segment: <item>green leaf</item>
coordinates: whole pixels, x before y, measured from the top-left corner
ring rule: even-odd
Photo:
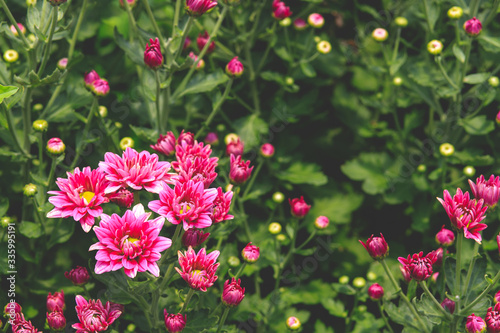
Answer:
[[[334,290],[339,293],[341,293],[347,295],[355,295],[357,292],[351,285],[347,284],[336,283],[332,283],[331,285],[333,289]]]
[[[311,78],[316,76],[316,72],[313,67],[309,62],[300,62],[300,67],[305,76],[306,76]]]
[[[334,298],[328,297],[330,298],[325,298],[321,299],[321,303],[324,308],[332,315],[336,317],[346,318],[348,314],[342,301],[333,299]]]
[[[479,44],[488,52],[496,53],[500,52],[500,37],[493,37],[484,35],[480,35],[478,36]]]
[[[494,121],[488,119],[485,114],[480,116],[478,116],[469,119],[465,118],[460,120],[459,123],[465,130],[468,133],[472,135],[483,135],[487,134],[492,131],[495,130],[495,126]]]
[[[485,288],[487,283],[485,279],[486,272],[487,266],[487,262],[485,258],[478,258],[474,264],[469,284],[466,288],[461,290],[467,290],[465,298],[465,304],[472,302]],[[464,284],[464,280],[460,283]]]
[[[395,75],[401,67],[406,61],[407,60],[407,56],[405,52],[403,57],[401,57],[397,58],[394,63],[391,64],[389,72],[390,71],[391,76]]]
[[[317,320],[314,327],[314,332],[319,333],[334,333],[333,328],[329,327],[328,327],[322,322],[318,320]]]
[[[0,199],[0,217],[1,217],[5,216],[8,210],[9,206],[9,202],[8,198],[2,197]]]
[[[71,221],[65,221],[63,220],[51,233],[50,239],[48,243],[48,248],[49,248],[54,245],[64,243],[70,239],[74,232],[76,223],[75,223]]]
[[[186,326],[182,332],[191,333],[199,333],[205,331],[203,330],[210,327],[214,327],[218,320],[218,317],[212,316],[211,318],[209,315],[209,310],[205,309],[190,312],[190,319],[186,322]]]
[[[309,184],[319,186],[323,185],[327,183],[328,179],[320,169],[319,165],[312,163],[308,163],[297,161],[292,164],[289,168],[285,170],[280,172],[276,175],[279,179],[287,181],[294,184]]]
[[[39,238],[42,234],[42,230],[40,224],[31,222],[23,221],[19,224],[19,232],[28,238]]]
[[[465,55],[463,51],[461,49],[457,44],[454,44],[452,48],[453,52],[455,56],[461,63],[465,63]]]
[[[315,198],[310,214],[316,216],[322,215],[328,217],[331,222],[342,224],[351,222],[351,214],[358,209],[363,201],[363,195],[350,191],[346,193],[335,192],[331,197]]]
[[[158,139],[158,135],[157,131],[149,128],[138,127],[131,125],[129,125],[132,130],[136,136],[137,136],[141,139],[147,142],[154,142]]]
[[[455,290],[456,278],[456,271],[455,273],[456,267],[456,260],[453,258],[447,257],[444,263],[444,270],[446,278],[446,285],[448,286],[449,290]]]
[[[228,81],[229,77],[220,69],[208,75],[200,73],[191,80],[186,87],[181,93],[180,96],[204,92],[208,92],[214,89],[215,87]]]
[[[247,151],[260,144],[261,138],[267,134],[269,130],[268,124],[265,121],[255,114],[253,114],[239,119],[234,122],[234,127],[237,129],[236,132],[244,143],[245,145],[245,150]]]
[[[464,83],[473,84],[479,84],[484,82],[490,77],[490,73],[474,73],[476,74],[471,74],[464,77],[463,81]]]
[[[362,67],[356,67],[358,66],[352,68],[353,74],[352,80],[351,82],[353,86],[362,91],[375,91],[379,89],[380,79],[375,75],[371,72]]]
[[[58,82],[61,78],[65,75],[66,71],[62,72],[57,68],[56,68],[53,73],[45,77],[40,81],[39,85],[46,85]]]
[[[430,322],[433,324],[438,325],[441,323],[443,315],[440,310],[427,294],[423,293],[419,301],[415,298],[413,298],[413,302],[415,305],[419,313],[422,313],[426,319],[426,321]]]
[[[293,58],[288,52],[285,47],[280,47],[278,48],[274,48],[274,52],[282,59],[289,62],[293,62]]]
[[[388,183],[389,178],[386,174],[387,170],[393,162],[387,153],[361,153],[358,157],[350,161],[348,161],[341,166],[341,171],[350,178],[354,180],[364,181],[362,187],[365,192],[373,195],[378,193],[382,193],[388,188],[389,182]]]
[[[481,166],[485,166],[492,165],[495,161],[493,157],[489,155],[482,154],[475,149],[473,150],[456,151],[453,156],[459,160],[461,165]]]
[[[2,103],[5,98],[8,98],[17,93],[19,89],[19,87],[11,86],[4,86],[0,84],[0,103]]]
[[[119,32],[116,26],[114,28],[114,39],[118,45],[133,62],[139,65],[144,65],[143,47],[139,45],[139,43],[135,40],[132,42],[130,42],[123,37]]]

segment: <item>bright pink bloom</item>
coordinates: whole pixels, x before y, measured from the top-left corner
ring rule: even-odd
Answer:
[[[305,20],[301,18],[298,18],[293,21],[293,24],[296,30],[305,30],[303,29],[307,28],[307,24]]]
[[[89,281],[90,277],[88,270],[86,268],[81,266],[77,266],[77,267],[68,272],[65,272],[65,277],[69,279],[73,284],[79,286],[84,285]]]
[[[150,44],[146,44],[146,48],[144,54],[144,63],[149,67],[154,70],[158,69],[161,65],[163,61],[163,56],[161,52],[161,49],[160,44],[158,38],[154,38],[156,40],[150,39]]]
[[[107,81],[103,79],[96,79],[92,84],[90,88],[91,92],[93,92],[95,96],[103,97],[107,95],[109,93],[110,89],[108,81]]]
[[[176,141],[176,139],[174,135],[170,130],[166,135],[160,135],[156,145],[150,145],[150,147],[156,151],[165,155],[168,156],[172,155],[175,151]]]
[[[277,1],[274,1],[273,6],[273,11],[272,16],[276,19],[281,20],[288,17],[292,15],[292,12],[291,12],[289,7],[285,5],[285,3],[280,1],[276,2]]]
[[[182,146],[184,141],[187,145],[195,145],[194,134],[190,132],[185,132],[185,130],[182,130],[177,140],[177,144]]]
[[[90,247],[88,251],[97,250],[96,257],[97,262],[95,268],[95,273],[100,274],[111,271],[115,271],[123,267],[125,274],[131,278],[134,278],[138,272],[148,271],[158,278],[160,270],[156,262],[161,258],[160,253],[170,247],[172,243],[170,239],[159,235],[164,223],[164,217],[159,217],[151,221],[147,221],[151,213],[145,213],[144,208],[141,203],[133,207],[133,211],[127,210],[122,218],[116,214],[109,216],[105,214],[102,215],[99,227],[95,227],[94,230],[99,241]]]
[[[315,227],[318,229],[324,229],[328,227],[329,223],[329,219],[325,216],[321,216],[317,217],[314,223]]]
[[[47,298],[46,306],[47,304],[47,311],[52,312],[56,310],[56,308],[60,308],[58,309],[63,310],[67,307],[65,307],[64,292],[62,289],[61,292],[56,292],[52,295],[49,291]]]
[[[401,272],[405,281],[405,282],[409,283],[411,280],[411,275],[407,268],[408,267],[403,266],[399,266]]]
[[[31,321],[27,321],[22,313],[15,314],[15,318],[12,322],[12,332],[15,333],[43,333],[39,331],[32,325]]]
[[[211,233],[204,233],[204,232],[200,230],[195,228],[192,228],[185,231],[182,237],[182,244],[187,248],[191,246],[192,248],[196,248],[202,244],[207,239],[210,234]]]
[[[177,314],[168,314],[165,308],[164,310],[164,319],[166,328],[169,333],[176,333],[180,332],[185,328],[187,319],[186,316],[179,313]]]
[[[474,37],[480,34],[480,33],[482,29],[482,23],[475,17],[473,17],[473,18],[465,22],[463,26],[464,29],[467,34]]]
[[[55,331],[63,331],[66,325],[66,319],[62,311],[55,311],[50,313],[46,313],[47,322],[50,328]]]
[[[317,13],[311,13],[308,18],[308,22],[312,27],[317,28],[321,28],[324,24],[324,19],[322,15]]]
[[[436,242],[442,246],[447,247],[453,244],[455,237],[454,232],[448,229],[446,229],[444,225],[443,225],[441,230],[435,235]]]
[[[260,152],[263,157],[269,158],[273,156],[275,152],[275,149],[273,145],[269,143],[264,143],[260,148]]]
[[[366,243],[365,243],[360,240],[359,241],[365,248],[373,259],[378,260],[385,258],[388,255],[389,251],[389,247],[382,233],[380,233],[380,237],[374,237],[373,234],[367,239]]]
[[[61,155],[65,150],[65,145],[61,139],[56,137],[55,137],[48,140],[46,148],[49,153],[53,155]]]
[[[496,123],[500,125],[500,110],[497,114],[496,118],[495,119]]]
[[[134,197],[133,193],[126,189],[122,188],[120,188],[117,192],[108,194],[107,196],[110,200],[112,202],[116,204],[121,207],[127,208],[131,207],[134,201]]]
[[[214,145],[214,146],[218,145],[219,141],[218,135],[214,132],[208,132],[204,140],[204,143],[208,145]]]
[[[247,246],[242,250],[241,254],[244,260],[250,263],[253,263],[257,261],[260,255],[260,248],[254,245],[250,245],[252,244],[251,242],[247,244]]]
[[[482,174],[480,177],[476,179],[476,183],[475,183],[468,179],[471,190],[472,193],[477,200],[484,199],[484,204],[490,207],[494,207],[499,200],[500,196],[500,176],[491,175],[487,182]]]
[[[207,0],[186,0],[186,2],[185,9],[188,15],[195,17],[201,16],[202,15],[217,5],[217,1]]]
[[[480,317],[479,316],[475,316],[474,313],[467,317],[466,326],[466,331],[469,333],[485,333],[486,331],[486,324],[484,320]]]
[[[214,223],[218,223],[226,220],[230,220],[234,218],[234,216],[229,214],[228,213],[230,209],[233,194],[232,190],[224,193],[220,186],[217,190],[217,196],[213,202],[214,206],[212,214],[212,219]]]
[[[100,79],[100,77],[95,70],[91,70],[90,72],[85,74],[84,81],[86,88],[91,89],[93,84],[96,80]]]
[[[76,303],[75,307],[80,323],[72,324],[72,328],[76,329],[78,333],[91,333],[102,332],[108,329],[108,327],[123,313],[118,309],[112,309],[112,303],[108,301],[104,306],[100,300],[95,300],[91,299],[88,301],[84,299],[80,294],[75,297]]]
[[[456,305],[455,302],[448,298],[445,298],[441,304],[441,307],[442,305],[443,309],[448,310],[449,313],[452,314],[454,313]]]
[[[109,201],[105,194],[108,183],[103,172],[99,169],[91,170],[90,167],[85,167],[82,172],[77,168],[71,173],[67,173],[68,179],[58,178],[56,183],[61,191],[49,191],[48,194],[54,194],[47,200],[56,207],[46,215],[50,218],[66,218],[72,216],[75,221],[80,221],[83,231],[89,232],[94,223],[95,218],[100,216],[103,211],[100,205]]]
[[[437,198],[445,209],[450,219],[453,226],[458,230],[463,229],[465,238],[473,239],[480,244],[482,239],[480,231],[485,229],[488,225],[479,223],[481,221],[485,218],[484,214],[487,209],[486,205],[483,208],[483,199],[478,200],[470,200],[469,194],[468,192],[462,193],[462,191],[459,187],[453,199],[447,190],[443,191],[444,199]]]
[[[209,189],[205,189],[202,182],[195,182],[190,180],[184,183],[176,182],[174,189],[163,183],[163,189],[159,194],[160,200],[151,201],[148,206],[151,210],[167,218],[169,222],[176,225],[182,222],[185,230],[193,227],[202,229],[212,225],[212,221],[211,216],[213,207],[213,203],[217,195],[217,190],[213,188]]]
[[[434,252],[435,251],[428,253],[424,258],[422,250],[419,254],[416,253],[412,255],[408,255],[408,258],[399,257],[398,260],[409,274],[411,278],[417,281],[423,281],[429,278],[433,273],[433,266],[436,260],[436,256]]]
[[[238,306],[245,296],[245,288],[242,288],[240,284],[241,283],[240,279],[236,280],[233,276],[231,280],[225,280],[223,291],[221,298],[223,303],[227,306],[232,307]]]
[[[172,167],[178,172],[181,168],[180,164],[184,163],[189,159],[194,160],[197,156],[204,160],[205,159],[209,159],[212,152],[210,145],[206,145],[202,142],[199,143],[195,140],[194,144],[190,144],[186,141],[183,141],[176,146],[176,161],[172,161]],[[219,159],[217,157],[213,157],[211,163],[215,162]]]
[[[175,181],[182,183],[192,180],[195,182],[203,182],[205,188],[209,188],[209,187],[217,177],[217,173],[215,172],[215,168],[217,165],[218,157],[211,158],[207,158],[196,157],[192,158],[188,158],[183,162],[180,163],[176,162],[172,162],[172,165],[175,165],[178,169],[178,176],[172,176],[172,179],[168,182],[175,184]]]
[[[197,39],[197,44],[198,48],[200,51],[201,52],[207,43],[210,37],[207,31],[206,31],[202,34],[201,32],[199,35]],[[214,41],[211,41],[206,52],[206,54],[210,54],[211,53],[215,50],[215,46],[216,46]]]
[[[226,66],[226,73],[233,78],[235,78],[239,77],[243,74],[244,70],[243,64],[239,61],[237,56],[230,60],[229,62]]]
[[[438,249],[433,251],[436,259],[434,265],[435,267],[439,267],[443,264],[442,263],[444,252],[443,248],[438,248]]]
[[[377,283],[373,283],[368,289],[368,294],[371,299],[375,301],[379,300],[383,297],[384,293],[384,290],[382,286]]]
[[[487,313],[485,317],[485,321],[487,326],[487,329],[488,333],[499,333],[500,331],[500,303],[496,303],[492,309],[492,307],[488,308]]]
[[[494,302],[495,304],[500,302],[500,290],[495,294],[494,298]]]
[[[291,208],[291,213],[294,217],[298,218],[302,218],[306,216],[309,211],[312,205],[308,205],[305,201],[302,195],[300,198],[289,199],[289,201]]]
[[[250,161],[246,161],[246,162],[241,159],[241,155],[237,156],[230,154],[230,169],[229,178],[232,183],[236,185],[240,185],[246,182],[250,177],[254,166],[250,167]]]
[[[227,144],[226,149],[226,153],[229,157],[231,155],[240,156],[243,154],[244,150],[244,145],[242,141],[241,141],[239,137],[236,141],[231,141]]]
[[[22,313],[22,309],[21,305],[17,303],[12,301],[12,302],[7,303],[5,307],[4,308],[4,316],[7,317],[13,317],[17,314],[21,314]]]
[[[109,152],[105,154],[105,161],[99,163],[99,167],[106,175],[106,179],[111,182],[105,192],[110,193],[114,192],[121,188],[125,188],[129,187],[134,190],[140,190],[143,188],[149,192],[157,193],[162,189],[161,184],[170,178],[168,172],[170,169],[170,162],[158,162],[158,155],[143,151],[139,153],[132,148],[127,147],[121,157],[113,153]]]
[[[220,253],[219,251],[213,251],[207,255],[205,248],[200,249],[197,254],[191,247],[183,254],[179,250],[178,254],[179,262],[181,269],[176,267],[175,269],[188,284],[191,288],[205,292],[206,292],[208,287],[212,286],[219,276],[214,275],[219,265],[216,261]]]

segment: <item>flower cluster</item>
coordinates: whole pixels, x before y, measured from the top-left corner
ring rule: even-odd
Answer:
[[[80,295],[75,296],[76,304],[76,310],[78,318],[80,322],[72,325],[72,328],[77,329],[76,333],[86,333],[101,332],[107,330],[110,325],[123,313],[123,306],[109,301],[104,305],[101,302],[101,300],[95,300],[91,299],[88,301]]]
[[[58,332],[63,331],[66,326],[66,319],[63,313],[66,307],[64,297],[64,293],[61,289],[61,292],[56,292],[52,295],[49,291],[47,298],[47,311],[46,316],[49,327],[54,331]]]

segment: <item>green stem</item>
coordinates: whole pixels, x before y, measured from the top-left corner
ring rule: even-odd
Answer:
[[[24,156],[29,158],[29,154],[22,148],[15,130],[10,110],[6,107],[5,103],[0,103],[1,107],[4,112],[5,117],[7,121],[8,129],[13,140],[14,144],[19,152],[23,154]]]
[[[253,103],[253,107],[255,111],[256,114],[260,114],[260,101],[258,91],[256,84],[256,74],[253,67],[253,62],[250,49],[251,45],[250,44],[250,40],[248,40],[244,47],[245,51],[245,59],[248,66],[250,86]]]
[[[354,316],[353,315],[356,310],[359,300],[358,294],[359,296],[359,292],[358,290],[354,296],[354,301],[352,310],[350,314],[346,318],[346,332],[351,332],[352,330],[352,326],[353,322],[352,320]]]
[[[157,114],[157,120],[156,118],[157,126],[158,136],[164,132],[162,132],[162,128],[161,109],[160,104],[161,88],[161,84],[158,70],[154,70],[155,74],[156,84],[156,97],[155,101]]]
[[[253,185],[264,163],[264,159],[260,159],[260,160],[255,171],[256,172],[253,172],[250,180],[244,191],[242,196],[242,200],[244,201],[249,192]]]
[[[429,14],[429,10],[427,2],[427,0],[423,0],[425,15],[429,31],[432,35],[433,31],[433,29],[431,24]]]
[[[461,43],[460,32],[459,26],[458,24],[458,20],[455,20],[454,25],[455,31],[455,35],[457,47],[459,47]]]
[[[42,75],[47,63],[50,56],[50,51],[55,30],[56,24],[57,26],[58,12],[58,8],[60,7],[53,7],[52,10],[52,20],[49,33],[47,45],[46,44],[44,54],[43,56],[42,63],[37,73],[39,77]]]
[[[85,285],[81,285],[82,288],[86,297],[89,299],[91,299],[92,298],[88,290]]]
[[[472,38],[469,38],[467,42],[466,50],[465,55],[465,60],[463,65],[462,66],[462,70],[461,77],[459,82],[460,86],[463,86],[463,80],[465,77],[470,56],[472,43]]]
[[[245,261],[240,268],[234,277],[235,279],[236,281],[240,275],[243,271],[247,264],[247,262]]]
[[[38,158],[39,162],[39,177],[42,177],[43,172],[43,132],[40,132],[38,136],[38,146],[39,154]]]
[[[394,64],[397,58],[398,50],[399,49],[401,30],[402,30],[401,27],[398,27],[397,31],[396,38],[393,51],[391,62],[391,64]]]
[[[469,304],[461,310],[458,314],[459,316],[464,315],[468,315],[471,310],[475,305],[481,301],[483,297],[487,295],[491,290],[494,286],[495,287],[500,278],[500,270],[495,276],[492,281],[484,291],[478,296]]]
[[[13,16],[4,0],[0,0],[0,5],[3,7],[6,14],[9,20],[16,30],[18,34],[26,48],[26,49],[30,49],[30,44],[28,40],[21,31],[19,27],[18,26],[17,22]]]
[[[175,34],[175,28],[178,27],[179,17],[180,16],[181,4],[182,0],[176,0],[176,2],[174,16],[172,28],[172,36],[176,35]],[[181,47],[183,47],[183,44],[181,44]]]
[[[257,76],[260,72],[271,49],[271,43],[268,43],[265,51],[263,56],[260,61],[258,66],[257,67],[256,72]],[[277,21],[276,20],[271,28],[271,30],[270,35],[273,36],[277,25]],[[288,34],[287,35],[288,37]]]
[[[434,59],[443,75],[448,82],[455,90],[459,90],[460,89],[451,79],[448,75],[446,71],[442,65],[440,56],[436,56]]]
[[[184,27],[181,38],[181,42],[178,49],[177,50],[173,59],[174,62],[178,57],[183,49],[186,38],[189,32],[190,31],[194,20],[192,16],[189,16],[188,20],[185,26]],[[210,45],[209,41],[208,43],[207,41],[207,45]]]
[[[295,251],[299,251],[300,250],[306,245],[313,239],[317,232],[317,231],[315,228],[312,233],[310,233],[309,237],[299,246],[295,249]]]
[[[462,290],[463,295],[466,295],[467,290],[470,280],[475,263],[477,259],[477,255],[479,247],[480,244],[476,242],[475,243],[473,251],[473,255],[469,266],[469,270],[468,270],[464,286],[464,290]]]
[[[485,26],[489,24],[497,14],[497,11],[500,4],[500,0],[495,0],[494,4],[493,4],[492,8],[489,13],[483,24],[483,26]]]
[[[195,291],[195,289],[190,288],[190,289],[186,297],[182,308],[180,312],[181,314],[184,313],[187,308],[188,305]]]
[[[139,33],[138,30],[136,21],[133,15],[132,11],[128,2],[127,1],[123,1],[125,9],[127,13],[129,21],[131,27],[130,31],[131,29],[130,39],[133,40],[133,36],[137,36],[142,45],[143,43],[144,45],[142,38]]]
[[[55,170],[57,166],[57,157],[52,157],[51,168],[49,174],[47,186],[47,188],[43,197],[43,202],[45,202],[46,194],[46,192],[50,191],[51,187],[54,182],[55,172]]]
[[[464,236],[462,232],[457,232],[456,261],[455,284],[455,288],[454,293],[457,298],[457,309],[460,309],[461,298],[460,291],[461,269],[462,251],[462,245]]]
[[[381,301],[379,300],[378,299],[377,303],[383,320],[386,326],[390,333],[392,333],[394,332],[386,316],[382,307]]]
[[[172,243],[171,247],[164,252],[158,264],[160,268],[163,263],[167,257],[167,255],[172,247],[176,246],[176,242],[179,236],[180,232],[182,228],[182,224],[179,224],[176,228],[172,241]],[[172,274],[175,263],[176,262],[172,262],[167,269],[167,270],[160,284],[159,289],[160,293],[163,290],[170,279]]]
[[[451,321],[452,317],[441,305],[436,299],[432,293],[429,290],[427,286],[425,281],[421,281],[421,285],[424,290],[428,297],[429,296],[432,301],[437,307],[447,320]]]
[[[37,201],[35,197],[32,197],[32,201],[35,209],[34,208],[37,217],[38,217],[42,231],[43,235],[46,235],[45,221],[43,217],[41,216],[40,212],[40,208]]]
[[[219,333],[221,331],[222,327],[224,324],[228,315],[230,308],[228,307],[226,307],[223,314],[217,330],[217,333]]]
[[[156,34],[160,40],[161,44],[165,47],[165,41],[161,32],[159,28],[152,12],[149,4],[149,0],[145,0],[142,2],[146,10],[148,16],[151,22],[152,23]]]
[[[73,170],[78,162],[80,156],[82,152],[86,145],[85,141],[87,137],[94,114],[96,112],[98,104],[98,100],[96,96],[94,96],[94,99],[87,117],[86,124],[84,128],[80,143],[76,150],[76,155],[70,167],[70,170]]]
[[[246,235],[247,235],[248,241],[251,241],[253,237],[252,236],[251,232],[248,225],[247,218],[246,214],[244,209],[243,202],[240,197],[237,198],[238,205],[239,211],[240,209],[241,218],[243,221],[244,226]]]

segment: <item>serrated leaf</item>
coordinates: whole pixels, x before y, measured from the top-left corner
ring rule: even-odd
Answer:
[[[350,178],[354,180],[364,181],[362,187],[366,193],[371,194],[383,193],[388,187],[390,178],[386,174],[386,172],[393,163],[388,154],[384,153],[361,153],[358,157],[345,163],[341,167],[341,171]]]
[[[157,131],[149,128],[138,127],[131,125],[129,125],[131,129],[134,133],[136,135],[143,140],[147,142],[154,142],[158,139],[158,135]]]
[[[294,184],[309,184],[319,186],[326,184],[329,181],[325,174],[321,171],[319,165],[312,163],[307,163],[298,161],[295,162],[287,169],[276,174],[279,179],[287,181]]]
[[[468,133],[472,135],[483,135],[487,134],[492,131],[495,130],[495,126],[494,121],[488,119],[485,114],[480,116],[477,116],[469,119],[465,118],[460,120],[459,123],[465,130]]]
[[[51,84],[57,82],[63,77],[66,72],[67,71],[62,72],[57,68],[56,68],[53,73],[41,79],[38,85],[44,85]]]
[[[461,49],[457,44],[454,44],[452,48],[453,52],[455,56],[461,63],[465,63],[465,55],[463,51]]]
[[[464,77],[463,81],[464,83],[473,84],[479,84],[484,82],[490,77],[490,73],[474,73],[476,74],[471,74]]]
[[[230,78],[220,69],[207,75],[200,73],[191,80],[186,87],[180,94],[181,97],[188,94],[192,94],[204,92],[208,92],[212,90],[217,86],[221,84],[226,83]]]
[[[267,123],[261,118],[255,114],[253,114],[239,119],[234,122],[234,126],[236,129],[236,133],[239,135],[245,146],[245,150],[247,151],[260,144],[262,137],[268,133],[269,127]]]
[[[21,234],[28,238],[38,238],[43,235],[42,234],[42,230],[40,224],[26,221],[23,221],[23,222],[19,224],[19,228],[18,229]]]
[[[8,98],[12,96],[18,92],[19,88],[20,87],[10,86],[4,86],[0,84],[0,103],[2,103],[5,98]]]
[[[116,26],[114,28],[114,38],[119,47],[120,47],[133,62],[139,65],[144,65],[144,58],[143,49],[136,40],[132,42],[127,41],[119,32]]]
[[[321,300],[321,302],[322,306],[332,315],[336,317],[340,317],[343,318],[347,317],[348,314],[342,301],[333,299],[334,298],[325,298]]]

